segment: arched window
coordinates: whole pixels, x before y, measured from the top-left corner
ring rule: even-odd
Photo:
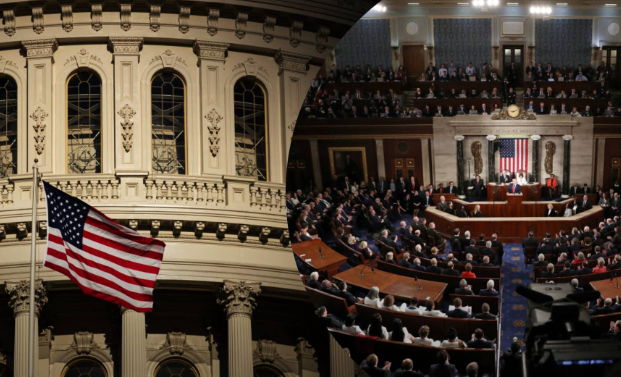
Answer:
[[[93,359],[87,358],[81,358],[72,361],[66,365],[61,376],[64,377],[107,377],[108,375],[106,370],[102,364],[97,361]]]
[[[234,89],[235,133],[235,139],[236,171],[238,176],[252,176],[263,182],[268,180],[268,152],[267,133],[267,98],[265,88],[258,82],[250,78],[243,78],[236,82]]]
[[[188,362],[184,360],[180,359],[171,359],[163,362],[156,369],[154,377],[199,377],[199,374],[196,368]]]
[[[67,81],[67,169],[70,174],[101,173],[101,78],[91,70],[80,70],[71,75]]]
[[[275,366],[267,364],[261,364],[254,366],[253,371],[254,376],[252,377],[285,377],[285,374],[277,368]]]
[[[14,80],[8,77],[0,77],[0,177],[4,177],[17,172],[17,86]]]
[[[152,129],[152,158],[153,172],[159,174],[186,174],[187,151],[186,146],[186,90],[184,81],[177,73],[164,71],[154,75],[151,85]]]

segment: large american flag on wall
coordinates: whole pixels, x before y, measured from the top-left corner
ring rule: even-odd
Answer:
[[[165,244],[161,241],[144,236],[133,230],[120,225],[93,207],[78,199],[71,196],[43,181],[47,203],[48,235],[47,251],[44,265],[67,276],[79,286],[84,293],[140,312],[152,312],[154,286],[162,262]]]
[[[528,138],[504,138],[500,140],[500,169],[510,171],[508,172],[515,173],[521,171],[528,171]]]

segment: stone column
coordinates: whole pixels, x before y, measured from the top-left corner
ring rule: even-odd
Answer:
[[[536,182],[540,182],[540,145],[539,140],[540,142],[541,136],[539,135],[531,135],[532,143],[532,181]]]
[[[322,179],[321,169],[318,168],[321,166],[318,148],[318,139],[309,139],[311,154],[311,158],[313,166],[313,177],[316,188],[320,190],[323,188]]]
[[[494,135],[487,135],[486,138],[488,141],[488,182],[496,182],[497,178],[495,168],[495,154],[494,147],[496,136]]]
[[[146,354],[146,337],[145,314],[137,312],[131,309],[121,307],[120,311],[122,319],[122,347],[121,366],[122,376],[146,376],[147,371],[146,368],[147,363]]]
[[[354,363],[350,356],[349,351],[346,349],[342,348],[333,336],[329,334],[330,340],[330,377],[350,377],[354,376]]]
[[[426,185],[433,183],[431,177],[430,165],[429,156],[429,138],[424,138],[420,140],[421,142],[421,151],[422,157],[421,161],[423,166],[423,175],[421,184]]]
[[[199,59],[200,81],[200,95],[201,113],[200,124],[202,124],[200,132],[201,145],[205,146],[201,150],[201,174],[227,174],[226,165],[223,160],[227,149],[233,148],[235,142],[226,138],[227,133],[221,130],[224,126],[225,105],[224,80],[223,73],[228,49],[230,45],[226,43],[196,40],[194,44],[194,51]]]
[[[298,362],[298,377],[319,377],[318,368],[318,362],[315,350],[309,343],[306,339],[302,338],[298,338],[296,341],[296,346],[294,350],[296,354]]]
[[[138,68],[140,53],[144,38],[134,37],[109,37],[109,46],[113,53],[114,71],[114,89],[115,159],[115,171],[133,171],[146,170],[147,164],[143,157],[142,138],[142,125],[140,78]]]
[[[307,65],[311,58],[310,56],[278,50],[274,57],[279,69],[280,104],[281,114],[279,114],[281,127],[279,135],[273,135],[274,145],[286,145],[286,149],[278,148],[270,148],[270,162],[277,164],[277,161],[281,160],[282,170],[278,173],[281,177],[271,177],[271,182],[284,182],[286,173],[287,162],[291,141],[300,109],[308,89],[305,79],[307,69]]]
[[[56,39],[41,39],[36,40],[23,41],[22,44],[26,52],[28,80],[27,84],[28,106],[28,135],[33,135],[28,137],[28,152],[29,160],[27,164],[27,172],[31,172],[33,161],[37,157],[40,173],[53,173],[53,159],[54,147],[52,143],[53,95],[52,89],[53,75],[52,71],[53,55],[58,45]]]
[[[571,135],[563,135],[564,144],[563,165],[563,169],[562,198],[569,198],[570,178],[570,159],[571,161],[570,155],[571,141],[574,137]]]
[[[458,185],[464,194],[466,193],[466,187],[463,185],[465,184],[464,177],[464,157],[463,140],[466,138],[462,135],[455,135],[454,138],[456,140],[457,164],[457,179]]]
[[[16,377],[28,377],[28,359],[29,337],[29,305],[30,283],[27,281],[21,281],[16,284],[7,283],[6,288],[6,292],[10,296],[9,305],[13,310],[15,322],[14,357],[13,375]],[[38,319],[42,306],[46,304],[48,300],[46,294],[46,290],[40,281],[36,283],[35,292],[35,314],[37,318],[35,320],[35,341],[38,343]],[[34,349],[35,367],[33,376],[38,376],[38,361],[39,347],[36,343]]]
[[[375,176],[376,182],[378,181],[380,176],[386,176],[385,164],[384,153],[384,146],[383,139],[375,139],[376,147],[376,152],[378,171],[378,175],[376,178]],[[407,171],[405,175],[404,173],[404,178],[408,179],[407,176]]]
[[[223,306],[227,317],[228,325],[228,345],[229,377],[245,377],[253,375],[252,333],[251,326],[252,313],[256,306],[256,299],[260,292],[260,283],[250,283],[225,280],[221,290],[221,297],[216,301]]]

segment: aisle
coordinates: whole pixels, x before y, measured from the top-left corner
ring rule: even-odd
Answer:
[[[526,299],[516,294],[515,289],[520,283],[527,284],[531,282],[532,264],[525,268],[523,257],[523,253],[521,244],[515,243],[506,243],[504,247],[503,265],[501,269],[501,286],[503,299],[501,313],[501,350],[505,350],[510,347],[513,338],[516,337],[521,341],[523,340],[526,321]]]

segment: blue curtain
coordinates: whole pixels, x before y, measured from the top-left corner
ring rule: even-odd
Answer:
[[[342,70],[348,65],[353,68],[357,65],[361,65],[362,69],[369,63],[374,69],[380,64],[385,70],[392,65],[391,50],[390,20],[359,20],[340,41],[336,47],[336,59],[338,68]]]
[[[553,19],[545,20],[537,19],[535,23],[535,51],[536,63],[540,62],[545,66],[549,61],[553,67],[565,66],[575,68],[581,63],[585,67],[590,66],[591,56],[592,34],[592,19]]]
[[[478,74],[484,63],[491,63],[492,58],[491,33],[491,19],[434,19],[434,39],[435,59],[434,64],[438,69],[444,62],[448,68],[450,62],[454,62],[457,67],[467,67],[468,63],[472,62]]]

